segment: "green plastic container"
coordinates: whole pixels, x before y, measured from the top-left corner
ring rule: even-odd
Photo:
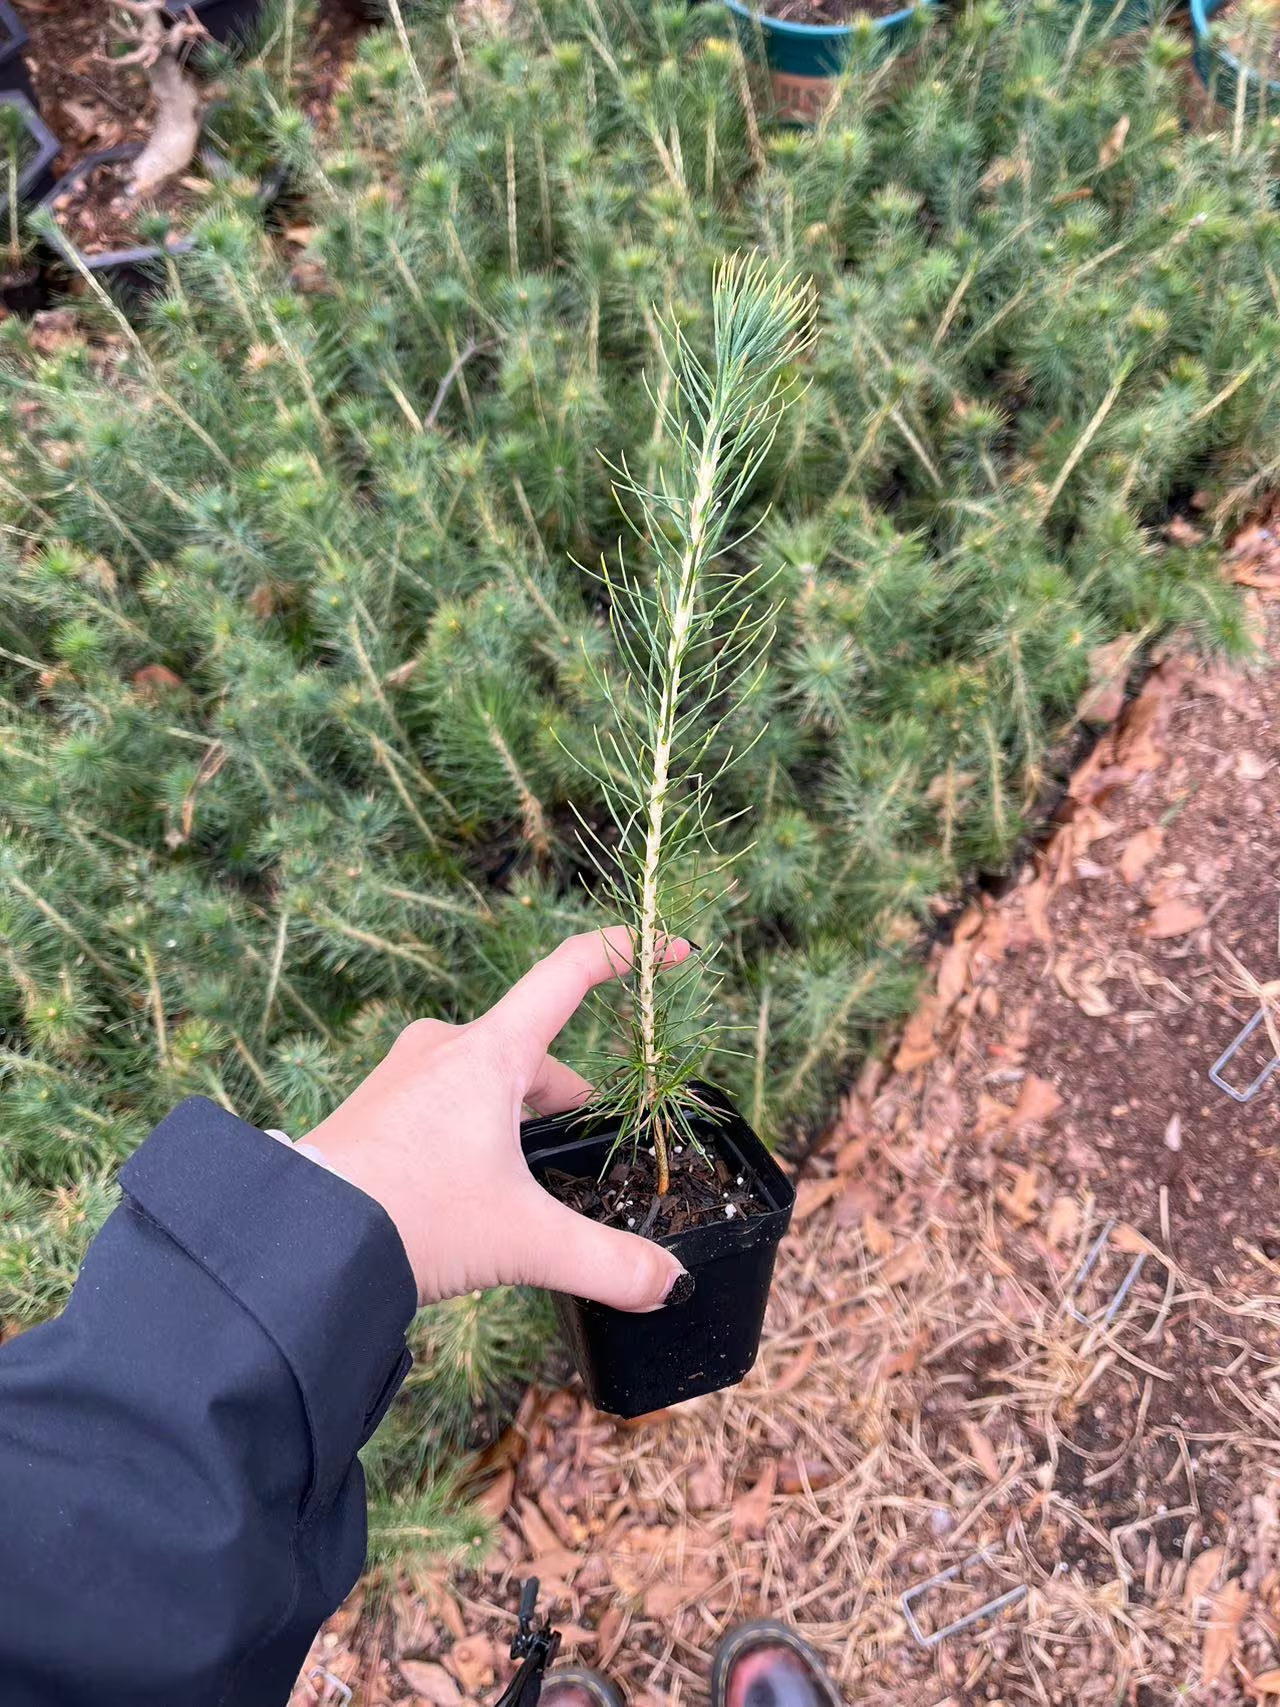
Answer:
[[[737,0],[725,0],[745,51],[754,52],[763,48],[773,87],[777,116],[792,123],[809,124],[816,122],[830,99],[832,87],[848,60],[851,38],[860,26],[849,24],[825,26],[803,24],[768,16]],[[878,51],[889,51],[912,29],[919,15],[932,9],[937,0],[921,0],[921,4],[866,21],[874,32]]]
[[[1280,115],[1280,80],[1262,78],[1257,71],[1242,64],[1238,57],[1210,37],[1210,23],[1227,0],[1189,0],[1195,39],[1193,58],[1196,70],[1211,95],[1226,108],[1235,110],[1243,81],[1245,109],[1253,117],[1264,111],[1269,115]]]

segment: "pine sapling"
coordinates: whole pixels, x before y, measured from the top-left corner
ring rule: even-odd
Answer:
[[[24,255],[21,227],[21,211],[19,193],[19,179],[21,164],[21,149],[26,133],[20,112],[14,103],[5,103],[0,109],[0,122],[6,154],[7,233],[5,270],[9,279],[16,279],[22,270]]]
[[[772,618],[760,581],[735,554],[746,536],[731,538],[732,519],[767,457],[786,404],[792,367],[812,338],[815,304],[812,287],[788,282],[767,262],[733,257],[718,266],[713,287],[711,352],[705,362],[678,324],[666,322],[665,375],[649,392],[668,453],[654,481],[640,481],[623,462],[614,467],[615,490],[631,528],[653,559],[652,579],[644,579],[622,562],[601,568],[624,683],[596,673],[614,723],[596,738],[596,775],[618,840],[612,848],[582,820],[611,907],[632,929],[635,949],[630,977],[629,1050],[601,1088],[600,1100],[618,1120],[621,1134],[653,1143],[659,1196],[669,1191],[672,1141],[682,1134],[692,1141],[688,1113],[698,1105],[690,1084],[716,1033],[709,990],[697,994],[697,972],[658,976],[667,940],[692,930],[705,904],[701,886],[719,869],[717,837],[729,820],[715,804],[715,784],[743,753],[734,750],[725,726],[758,685]]]

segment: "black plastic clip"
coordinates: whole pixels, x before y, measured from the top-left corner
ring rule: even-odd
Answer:
[[[561,1634],[552,1628],[549,1615],[537,1620],[535,1612],[539,1588],[538,1578],[529,1578],[522,1587],[517,1630],[510,1647],[511,1659],[523,1662],[495,1707],[537,1707],[545,1671],[553,1663],[561,1644]]]

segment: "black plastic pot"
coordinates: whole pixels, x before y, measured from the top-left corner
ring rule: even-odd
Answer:
[[[18,174],[18,195],[20,204],[25,205],[44,200],[54,182],[54,165],[61,148],[59,140],[45,124],[33,104],[17,91],[0,92],[0,103],[14,107],[20,112],[24,126],[34,146],[34,153]],[[7,174],[0,165],[0,215],[8,216]]]
[[[192,12],[215,42],[222,44],[244,39],[256,28],[261,10],[261,0],[168,0],[165,9],[167,17],[176,22]]]
[[[25,58],[25,51],[29,41],[28,31],[8,0],[0,0],[0,92],[11,92],[23,95],[35,108],[37,104]]]
[[[43,199],[55,222],[47,240],[71,274],[78,274],[77,255],[84,268],[117,298],[126,302],[138,301],[156,290],[163,277],[163,252],[158,246],[141,244],[130,248],[87,255],[82,253],[57,223],[57,201],[98,166],[135,158],[145,144],[135,142],[95,152],[80,161],[54,185]],[[186,253],[191,247],[190,239],[180,237],[166,246],[170,255]]]
[[[52,294],[40,268],[34,264],[8,276],[0,273],[0,301],[10,314],[29,317],[49,306]]]
[[[720,1117],[695,1121],[695,1131],[708,1150],[723,1157],[735,1172],[750,1171],[769,1207],[767,1213],[696,1228],[661,1240],[696,1280],[690,1300],[647,1314],[631,1314],[565,1295],[553,1295],[558,1317],[590,1399],[598,1409],[629,1418],[738,1383],[755,1363],[778,1245],[786,1231],[794,1202],[794,1188],[761,1141],[722,1093],[702,1084],[699,1095]],[[524,1123],[521,1147],[536,1179],[552,1169],[579,1177],[599,1177],[618,1133],[617,1123],[561,1114]]]

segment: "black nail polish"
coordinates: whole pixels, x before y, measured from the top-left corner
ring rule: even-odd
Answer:
[[[702,946],[692,941],[691,939],[685,938],[692,952],[700,954],[705,952]]]
[[[695,1288],[695,1277],[687,1270],[677,1276],[664,1301],[666,1306],[677,1306],[687,1303],[693,1295]]]

